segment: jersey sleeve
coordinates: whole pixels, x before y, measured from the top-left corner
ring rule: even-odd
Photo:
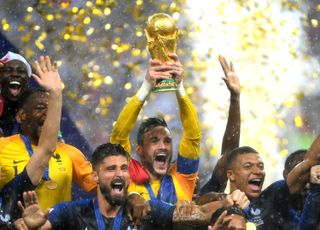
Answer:
[[[319,222],[320,212],[320,185],[318,184],[311,184],[308,193],[306,200],[304,203],[303,211],[299,220],[298,228],[296,229],[300,230],[304,229],[308,230],[317,229],[317,226]]]
[[[199,122],[197,114],[195,108],[191,102],[188,96],[178,99],[180,110],[180,114],[183,130],[182,138],[180,142],[177,163],[177,171],[183,174],[192,174],[197,172],[199,167],[199,162],[201,131]]]
[[[5,185],[1,191],[1,195],[3,199],[3,209],[10,214],[10,215],[13,221],[21,217],[21,214],[19,208],[18,210],[17,202],[19,201],[23,202],[23,192],[30,191],[34,190],[37,187],[32,184],[32,183],[26,171],[26,169],[24,169],[21,173],[16,176],[15,178]]]
[[[72,211],[72,202],[64,202],[57,205],[56,205],[52,208],[51,209],[48,216],[48,219],[52,227],[52,229],[60,230],[67,229],[71,229],[69,223],[73,220]]]
[[[223,192],[225,190],[226,184],[221,184],[218,179],[217,179],[215,174],[213,173],[211,177],[207,183],[202,187],[201,187],[200,191],[200,195],[203,195],[210,192]]]
[[[69,146],[68,153],[72,161],[73,165],[73,181],[74,181],[82,188],[87,192],[89,192],[96,188],[96,184],[93,178],[92,169],[92,167],[90,163],[83,154],[82,152],[81,152],[77,149],[71,146]]]
[[[171,167],[169,171],[169,173],[172,177],[177,197],[177,200],[192,200],[192,198],[197,180],[198,172],[190,173],[185,174],[177,171],[177,162],[175,162]]]
[[[58,204],[51,208],[48,215],[48,219],[51,225],[51,229],[59,230],[72,229],[77,229],[79,228],[78,223],[79,219],[78,221],[79,210],[82,207],[86,207],[91,204],[91,199],[86,199],[82,200],[68,202],[65,202]]]
[[[110,142],[114,144],[120,144],[129,154],[131,153],[130,138],[131,131],[132,131],[135,125],[139,114],[143,105],[143,102],[139,101],[137,97],[135,96],[134,95],[124,107],[120,113],[111,133]]]

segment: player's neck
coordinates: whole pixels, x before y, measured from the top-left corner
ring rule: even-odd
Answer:
[[[149,175],[150,180],[161,180],[161,179],[163,176],[162,175],[151,173],[148,169],[147,171]]]
[[[26,132],[22,130],[21,129],[21,134],[22,134],[28,138],[32,145],[33,145],[37,146],[38,144],[39,139],[37,138],[32,137],[32,135],[27,132]]]

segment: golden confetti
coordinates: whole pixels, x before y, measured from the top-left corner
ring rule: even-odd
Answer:
[[[305,129],[304,116],[294,109],[308,97],[311,86],[305,90],[301,85],[301,79],[306,79],[314,88],[319,79],[319,68],[311,68],[311,63],[316,63],[302,47],[304,29],[301,25],[308,26],[312,29],[319,27],[319,18],[308,18],[300,1],[281,0],[279,4],[268,1],[249,0],[243,1],[203,0],[200,5],[198,1],[182,0],[168,2],[145,0],[136,0],[130,4],[112,0],[87,0],[80,4],[70,1],[54,1],[42,0],[34,6],[28,1],[13,1],[25,8],[22,13],[14,18],[8,13],[3,15],[1,22],[2,32],[14,42],[24,55],[31,60],[44,51],[58,59],[65,84],[64,94],[68,108],[75,109],[76,113],[72,115],[77,126],[93,146],[100,144],[100,140],[106,140],[112,128],[114,113],[119,111],[123,105],[136,91],[144,76],[150,56],[146,46],[144,29],[147,18],[155,12],[164,12],[170,14],[177,23],[179,30],[178,55],[185,68],[184,84],[187,93],[195,104],[200,117],[203,136],[201,153],[210,170],[214,164],[216,158],[220,154],[221,142],[226,123],[229,101],[229,93],[222,80],[223,73],[216,57],[220,54],[225,55],[228,61],[233,59],[236,71],[240,78],[241,88],[242,129],[241,142],[252,145],[271,163],[276,163],[289,153],[289,138],[284,137],[281,131],[292,128]],[[174,108],[163,115],[170,121],[179,119],[179,114]],[[160,96],[152,94],[144,108],[154,108]],[[314,10],[320,12],[319,3]],[[13,2],[11,12],[15,12]],[[146,115],[142,112],[140,120]],[[106,124],[103,128],[100,123]]]

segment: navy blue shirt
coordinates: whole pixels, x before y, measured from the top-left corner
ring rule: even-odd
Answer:
[[[69,229],[67,230],[76,229],[84,229],[93,230],[98,229],[98,226],[94,210],[93,199],[86,199],[84,200],[74,201],[61,203],[53,207],[50,212],[48,218],[52,226],[52,229]],[[172,218],[175,206],[158,200],[152,200],[154,201],[149,201],[151,206],[151,213],[143,219],[143,222],[139,229],[142,230],[172,229]],[[120,230],[126,230],[131,229],[130,226],[131,224],[127,218],[124,210],[124,214],[121,223]],[[103,219],[105,226],[106,230],[112,229],[114,222],[114,218],[105,218],[103,215]]]
[[[32,183],[26,171],[26,169],[24,169],[22,173],[18,174],[14,179],[7,184],[6,184],[1,191],[1,197],[0,220],[0,229],[4,229],[13,223],[16,219],[21,218],[21,214],[17,204],[18,201],[23,201],[23,192],[33,190],[37,187],[32,184]]]
[[[250,204],[246,211],[249,221],[254,222],[258,230],[263,229],[290,229],[290,230],[294,229],[296,224],[292,214],[290,210],[292,209],[290,199],[290,193],[286,181],[280,180],[275,182],[265,189],[258,198],[250,201]]]
[[[52,226],[52,230],[53,229],[83,230],[87,229],[89,230],[98,230],[98,226],[94,210],[93,199],[87,199],[83,200],[68,202],[61,203],[53,207],[50,212],[48,218]],[[114,221],[114,218],[107,218],[103,216],[103,220],[105,225],[106,230],[112,229]],[[130,225],[128,219],[124,215],[121,221],[120,230],[128,230]]]
[[[288,229],[293,230],[297,223],[295,219],[297,215],[295,211],[291,205],[289,189],[285,180],[280,180],[275,182],[265,189],[258,198],[251,200],[248,208],[246,212],[250,221],[255,223],[258,230],[263,229]],[[201,188],[201,195],[210,192],[223,192],[225,186],[219,183],[217,179],[213,173],[212,176],[208,182]]]
[[[299,230],[311,230],[316,229],[317,225],[319,224],[320,214],[320,185],[318,184],[311,184],[304,206],[299,223],[298,227],[296,228]]]
[[[224,191],[226,187],[227,181],[223,184],[220,183],[218,179],[217,179],[215,174],[213,173],[211,177],[207,183],[202,187],[201,186],[200,192],[200,196],[210,192],[224,192]]]

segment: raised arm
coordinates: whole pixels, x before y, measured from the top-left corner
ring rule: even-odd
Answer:
[[[199,159],[200,149],[200,145],[201,131],[199,121],[196,110],[194,106],[187,95],[183,85],[183,75],[184,71],[183,67],[178,58],[177,54],[170,54],[169,56],[175,61],[173,62],[165,63],[171,68],[170,72],[175,78],[177,85],[178,91],[177,89],[176,95],[179,106],[180,116],[183,128],[183,132],[179,147],[179,154],[178,161],[180,157],[191,159]],[[178,171],[180,171],[178,163]]]
[[[309,179],[310,172],[310,168],[315,165],[319,164],[320,154],[320,136],[318,136],[314,141],[309,149],[306,154],[303,161],[294,167],[288,174],[287,179],[287,183],[291,194],[297,193],[301,191],[305,188],[305,186]]]
[[[38,147],[36,152],[32,156],[26,166],[26,170],[31,181],[35,185],[37,185],[42,177],[45,169],[48,165],[48,163],[56,147],[58,131],[60,126],[61,113],[62,101],[62,85],[60,77],[56,63],[52,65],[49,57],[47,55],[45,58],[41,56],[39,62],[35,61],[35,67],[39,75],[33,75],[34,79],[38,82],[41,87],[47,91],[48,95],[48,108],[46,118],[40,135]]]
[[[161,62],[156,60],[151,60],[148,66],[147,72],[143,83],[138,91],[123,108],[119,115],[116,123],[113,128],[110,139],[110,143],[117,143],[122,145],[126,151],[130,154],[131,152],[130,141],[129,139],[131,132],[136,124],[137,118],[146,99],[150,93],[153,85],[155,85],[157,79],[167,79],[170,77],[170,73],[165,71],[167,67],[161,64]]]
[[[320,165],[316,165],[311,168],[310,173],[310,186],[306,200],[304,203],[304,207],[301,216],[299,220],[298,228],[296,229],[301,229],[308,230],[317,229],[317,225],[319,224],[320,216]]]
[[[224,191],[227,183],[226,168],[227,160],[229,152],[233,149],[239,147],[240,133],[241,124],[240,115],[240,84],[238,76],[235,72],[234,67],[232,62],[230,62],[230,66],[223,56],[219,56],[219,61],[225,75],[223,79],[230,93],[230,99],[228,120],[223,138],[222,146],[221,157],[217,162],[212,174],[212,176],[208,182],[201,190],[201,194],[204,194],[208,192],[220,192]]]
[[[222,146],[222,150],[221,155],[227,154],[235,148],[239,147],[240,133],[241,124],[240,117],[241,116],[240,111],[240,84],[239,79],[237,75],[234,70],[233,62],[230,62],[230,67],[227,62],[223,56],[219,56],[219,61],[221,65],[225,75],[223,79],[230,93],[229,115],[223,139]],[[222,162],[225,163],[227,162]]]

